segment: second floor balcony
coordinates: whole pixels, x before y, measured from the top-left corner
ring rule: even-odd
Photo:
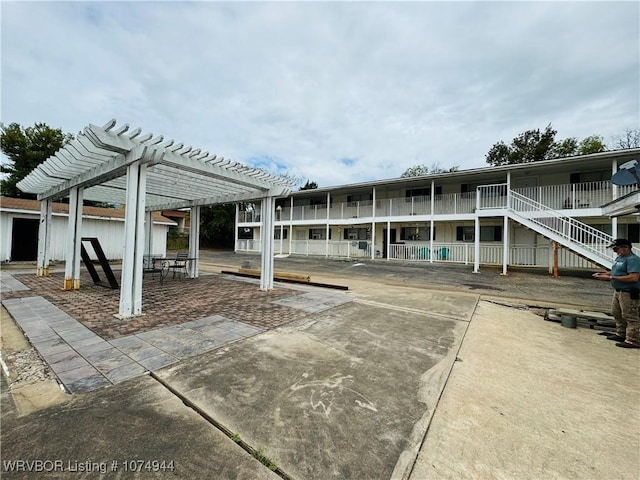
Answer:
[[[476,207],[477,191],[472,192],[445,194],[430,196],[398,197],[384,199],[333,203],[329,205],[312,205],[284,207],[276,212],[275,222],[321,222],[360,219],[375,219],[381,221],[388,218],[408,216],[455,215],[474,214]],[[555,185],[512,189],[516,192],[555,210],[571,212],[597,208],[636,189],[636,186],[615,187],[608,181]],[[506,185],[498,185],[493,189],[483,188],[484,195],[491,191],[492,198],[481,198],[484,209],[494,203],[495,209],[506,204]],[[252,210],[239,212],[239,224],[259,223],[261,216],[259,206]]]

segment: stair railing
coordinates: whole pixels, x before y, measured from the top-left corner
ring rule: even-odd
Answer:
[[[568,241],[575,244],[607,261],[613,262],[615,256],[607,249],[613,240],[612,236],[575,219],[550,208],[530,198],[508,189],[506,184],[482,186],[478,187],[479,202],[480,208],[506,208],[514,212],[521,217],[534,223]]]

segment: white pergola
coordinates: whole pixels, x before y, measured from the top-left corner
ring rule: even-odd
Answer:
[[[68,290],[80,288],[80,258],[82,211],[83,200],[113,203],[125,205],[125,237],[123,241],[123,255],[119,315],[127,318],[142,313],[142,292],[143,256],[151,253],[152,211],[191,208],[191,223],[189,256],[198,259],[200,206],[258,200],[262,202],[261,236],[262,252],[260,290],[273,289],[273,239],[275,198],[289,195],[292,185],[285,179],[223,158],[149,133],[143,135],[140,128],[130,131],[127,124],[117,128],[115,119],[102,126],[88,125],[77,137],[36,168],[17,185],[23,192],[36,194],[41,203],[41,212],[38,247],[37,276],[48,275],[52,201],[69,196],[69,216],[64,288]],[[193,277],[199,276],[197,259],[188,274]]]

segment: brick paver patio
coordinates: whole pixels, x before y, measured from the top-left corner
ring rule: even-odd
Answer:
[[[260,291],[257,284],[238,280],[219,275],[203,275],[196,279],[175,279],[168,277],[161,286],[159,277],[145,277],[143,284],[143,315],[125,320],[117,318],[120,291],[94,285],[88,273],[84,271],[81,276],[81,289],[73,291],[63,291],[64,273],[53,273],[48,277],[38,277],[33,274],[14,274],[15,278],[31,290],[3,292],[3,298],[29,297],[36,295],[43,297],[99,335],[106,340],[168,326],[176,325],[214,315],[218,315],[264,329],[270,329],[307,316],[305,311],[272,302],[299,296],[305,292],[284,288],[276,288],[268,292]],[[116,271],[118,279],[121,272]]]

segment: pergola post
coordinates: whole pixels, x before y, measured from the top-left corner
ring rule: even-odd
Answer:
[[[189,266],[189,278],[198,278],[199,274],[199,247],[200,225],[200,220],[201,206],[191,206],[190,217],[189,244],[189,256],[191,259]]]
[[[148,210],[145,214],[145,254],[149,256],[153,254],[153,237],[154,233],[153,222],[153,212]]]
[[[41,203],[40,219],[38,237],[38,246],[37,269],[36,276],[49,276],[50,248],[52,217],[52,203],[51,199],[44,199]]]
[[[274,212],[275,204],[274,197],[266,197],[262,199],[262,206],[261,210],[262,216],[261,236],[262,252],[261,263],[260,290],[265,291],[273,289],[273,266],[274,262],[273,253],[274,221]]]
[[[141,314],[142,308],[142,288],[143,266],[142,257],[144,253],[144,228],[146,181],[146,164],[136,161],[127,167],[126,184],[126,192],[127,198],[125,216],[125,237],[123,257],[119,315],[123,318]]]
[[[83,187],[73,187],[69,193],[69,212],[67,232],[67,246],[65,262],[65,277],[63,289],[65,290],[80,289],[80,261],[81,257],[80,253],[81,245],[82,218],[83,202]]]

